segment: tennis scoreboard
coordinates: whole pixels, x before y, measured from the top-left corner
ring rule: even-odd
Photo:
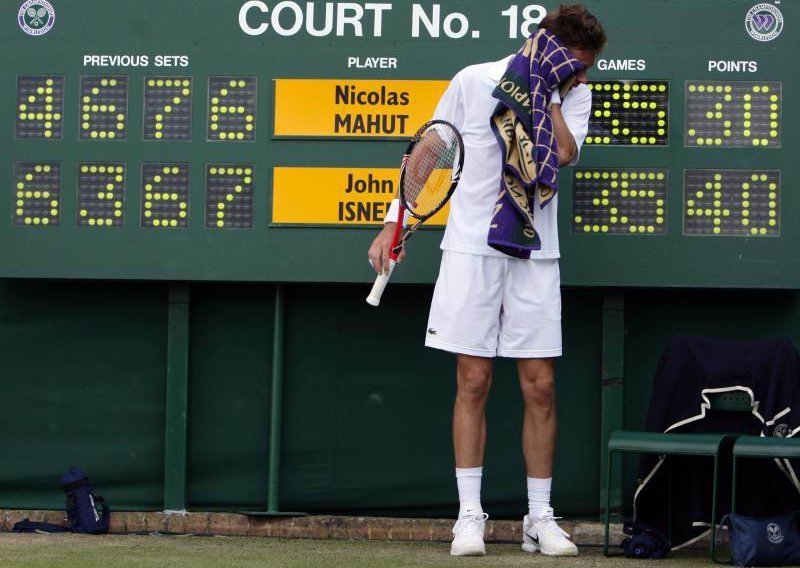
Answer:
[[[21,0],[4,4],[0,16],[0,175],[6,194],[0,201],[0,277],[122,279],[370,282],[373,277],[364,258],[396,190],[399,162],[407,138],[431,116],[452,75],[469,64],[498,60],[515,51],[556,2],[327,2],[288,0],[83,0]],[[585,2],[604,24],[610,42],[590,72],[591,114],[579,165],[560,171],[559,218],[563,282],[579,286],[800,287],[798,163],[800,116],[792,94],[798,92],[794,55],[800,51],[800,4],[749,0],[644,0],[633,5],[625,0]],[[434,218],[411,246],[397,281],[432,282],[446,209]]]

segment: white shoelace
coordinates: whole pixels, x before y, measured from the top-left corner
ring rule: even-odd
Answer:
[[[553,509],[549,509],[535,521],[538,525],[543,525],[543,529],[550,534],[559,535],[569,539],[570,535],[562,529],[561,529],[555,521],[563,518],[561,517],[553,517]]]
[[[480,514],[466,515],[458,519],[453,529],[453,534],[470,532],[479,535],[480,524],[485,522],[490,516],[486,513],[482,513]]]

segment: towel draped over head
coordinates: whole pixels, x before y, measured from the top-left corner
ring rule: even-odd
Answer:
[[[534,228],[534,201],[537,191],[541,209],[545,207],[556,194],[558,179],[558,151],[551,118],[548,108],[552,91],[558,87],[564,97],[574,83],[574,74],[585,68],[554,34],[545,29],[540,29],[528,39],[519,52],[513,58],[492,94],[499,102],[491,118],[491,125],[502,152],[502,164],[501,187],[489,230],[488,245],[512,257],[529,258],[532,251],[541,249],[542,243]]]

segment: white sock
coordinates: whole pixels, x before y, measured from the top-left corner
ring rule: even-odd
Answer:
[[[456,476],[460,503],[459,518],[468,514],[470,515],[483,513],[480,498],[483,466],[474,468],[456,468]]]
[[[527,477],[527,483],[529,510],[529,518],[534,519],[538,518],[550,505],[550,498],[552,478],[543,479],[539,478]]]

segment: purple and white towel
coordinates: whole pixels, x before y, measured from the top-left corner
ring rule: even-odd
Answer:
[[[534,196],[538,190],[540,206],[544,208],[556,194],[558,178],[558,151],[548,106],[552,91],[558,87],[563,96],[570,89],[574,81],[574,74],[584,68],[559,39],[548,30],[540,29],[526,41],[522,48],[512,59],[492,95],[500,101],[491,118],[491,125],[503,154],[501,188],[489,230],[488,245],[512,257],[529,258],[531,250],[541,250],[541,241],[534,228]]]

